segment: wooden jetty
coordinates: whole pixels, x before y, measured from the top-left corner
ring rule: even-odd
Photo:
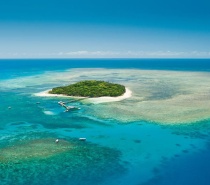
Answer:
[[[57,103],[66,109],[65,112],[66,112],[72,109],[77,109],[77,108],[73,106],[69,106],[65,105],[65,102],[60,101]]]

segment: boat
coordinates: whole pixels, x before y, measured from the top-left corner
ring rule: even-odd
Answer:
[[[79,138],[80,141],[86,141],[86,138]]]

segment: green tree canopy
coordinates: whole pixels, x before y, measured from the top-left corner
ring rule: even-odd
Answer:
[[[111,83],[103,81],[91,80],[85,80],[87,81],[82,81],[66,86],[56,87],[52,89],[49,93],[54,94],[61,94],[69,96],[73,96],[92,97],[99,97],[106,96],[115,97],[120,96],[125,93],[125,86],[118,84]]]

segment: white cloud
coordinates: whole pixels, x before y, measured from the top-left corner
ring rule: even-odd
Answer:
[[[64,53],[64,55],[75,56],[106,56],[113,55],[117,55],[121,54],[119,52],[105,51],[89,51],[84,50],[80,51],[72,51]]]
[[[148,57],[155,58],[183,58],[200,57],[209,58],[210,56],[210,52],[202,52],[204,51],[200,52],[199,51],[185,52],[169,51],[139,51],[135,52],[131,51],[128,51],[127,54],[131,56],[132,58],[132,56],[143,57],[150,58]]]
[[[11,53],[0,53],[0,58],[210,58],[210,51],[191,51],[187,52],[179,51],[99,51],[101,50],[96,51],[81,50],[77,51],[72,51],[64,52],[64,51],[49,53],[40,53],[42,52],[36,53],[32,53],[34,52],[28,53],[19,53],[15,52]]]
[[[60,52],[58,55],[69,58],[89,58],[112,58],[110,57],[117,58],[210,58],[210,52],[208,51],[192,51],[188,52],[178,51],[94,51],[80,50],[82,51],[78,51]]]

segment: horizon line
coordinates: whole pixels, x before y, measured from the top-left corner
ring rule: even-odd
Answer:
[[[153,60],[159,59],[164,60],[164,59],[168,60],[179,59],[184,59],[188,60],[191,59],[195,59],[210,60],[210,58],[196,58],[198,57],[194,58],[188,57],[180,58],[182,57],[172,58],[157,58],[159,57],[153,58],[146,58],[148,57],[142,58],[144,57],[140,58],[134,58],[124,57],[120,58],[114,57],[113,58],[111,57],[99,58],[101,57],[95,58],[97,57],[93,58],[88,58],[90,57],[84,58],[85,57],[77,58],[78,57],[74,58],[49,58],[45,57],[41,58],[34,58],[30,57],[32,58],[0,58],[0,60],[40,60],[38,59],[45,60],[95,60],[93,59],[98,60],[98,59],[103,60],[110,60],[108,59],[119,60],[145,60],[149,59],[147,60],[155,59]]]

